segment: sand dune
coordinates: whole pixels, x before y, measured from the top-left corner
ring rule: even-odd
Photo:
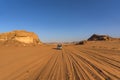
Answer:
[[[89,42],[88,44],[84,45],[64,45],[62,50],[58,50],[56,49],[56,45],[44,45],[33,47],[0,47],[0,80],[120,80],[120,49],[119,51],[120,46],[120,42],[104,42],[106,41],[101,42],[97,41],[99,42]]]

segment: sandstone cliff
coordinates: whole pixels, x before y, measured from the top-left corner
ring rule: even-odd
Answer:
[[[19,43],[32,44],[40,44],[41,42],[36,34],[32,32],[28,32],[23,30],[15,30],[15,31],[3,33],[0,34],[0,41],[5,43],[10,42],[12,42],[14,45],[14,42],[17,43],[15,42]]]
[[[107,35],[100,35],[94,34],[87,40],[90,41],[102,41],[111,40],[113,38]]]

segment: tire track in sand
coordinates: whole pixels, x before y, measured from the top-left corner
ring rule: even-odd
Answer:
[[[41,62],[40,60],[36,61],[32,61],[35,63],[28,69],[32,72],[27,72],[30,73],[29,76],[26,77],[26,73],[25,72],[21,72],[19,75],[15,76],[11,79],[7,79],[10,80],[120,80],[120,61],[116,59],[114,59],[107,55],[98,51],[98,52],[94,50],[83,48],[78,47],[74,46],[63,46],[63,48],[62,50],[58,50],[54,49],[53,50],[49,50],[49,54],[45,55],[47,56],[43,58],[45,59],[41,59],[45,62],[41,64]],[[120,57],[119,55],[116,57]],[[31,64],[27,66],[29,66],[32,64],[30,63]],[[55,54],[50,54],[53,53]],[[51,48],[53,48],[52,46]],[[40,64],[42,65],[39,65]]]

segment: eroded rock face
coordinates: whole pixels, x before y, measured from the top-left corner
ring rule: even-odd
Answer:
[[[102,41],[111,40],[112,38],[110,36],[106,35],[100,35],[94,34],[87,40],[90,41]]]
[[[7,41],[17,41],[22,43],[31,44],[40,44],[41,42],[36,34],[32,32],[28,32],[23,30],[18,30],[14,31],[5,33],[1,33],[0,36],[0,41],[6,42]]]

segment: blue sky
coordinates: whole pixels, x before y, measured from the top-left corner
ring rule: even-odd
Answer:
[[[86,39],[91,35],[95,33],[98,34],[107,34],[116,37],[120,37],[120,0],[0,0],[0,33],[8,31],[17,30],[25,30],[35,32],[40,37],[41,41],[45,42],[68,41],[78,41],[84,39]]]

